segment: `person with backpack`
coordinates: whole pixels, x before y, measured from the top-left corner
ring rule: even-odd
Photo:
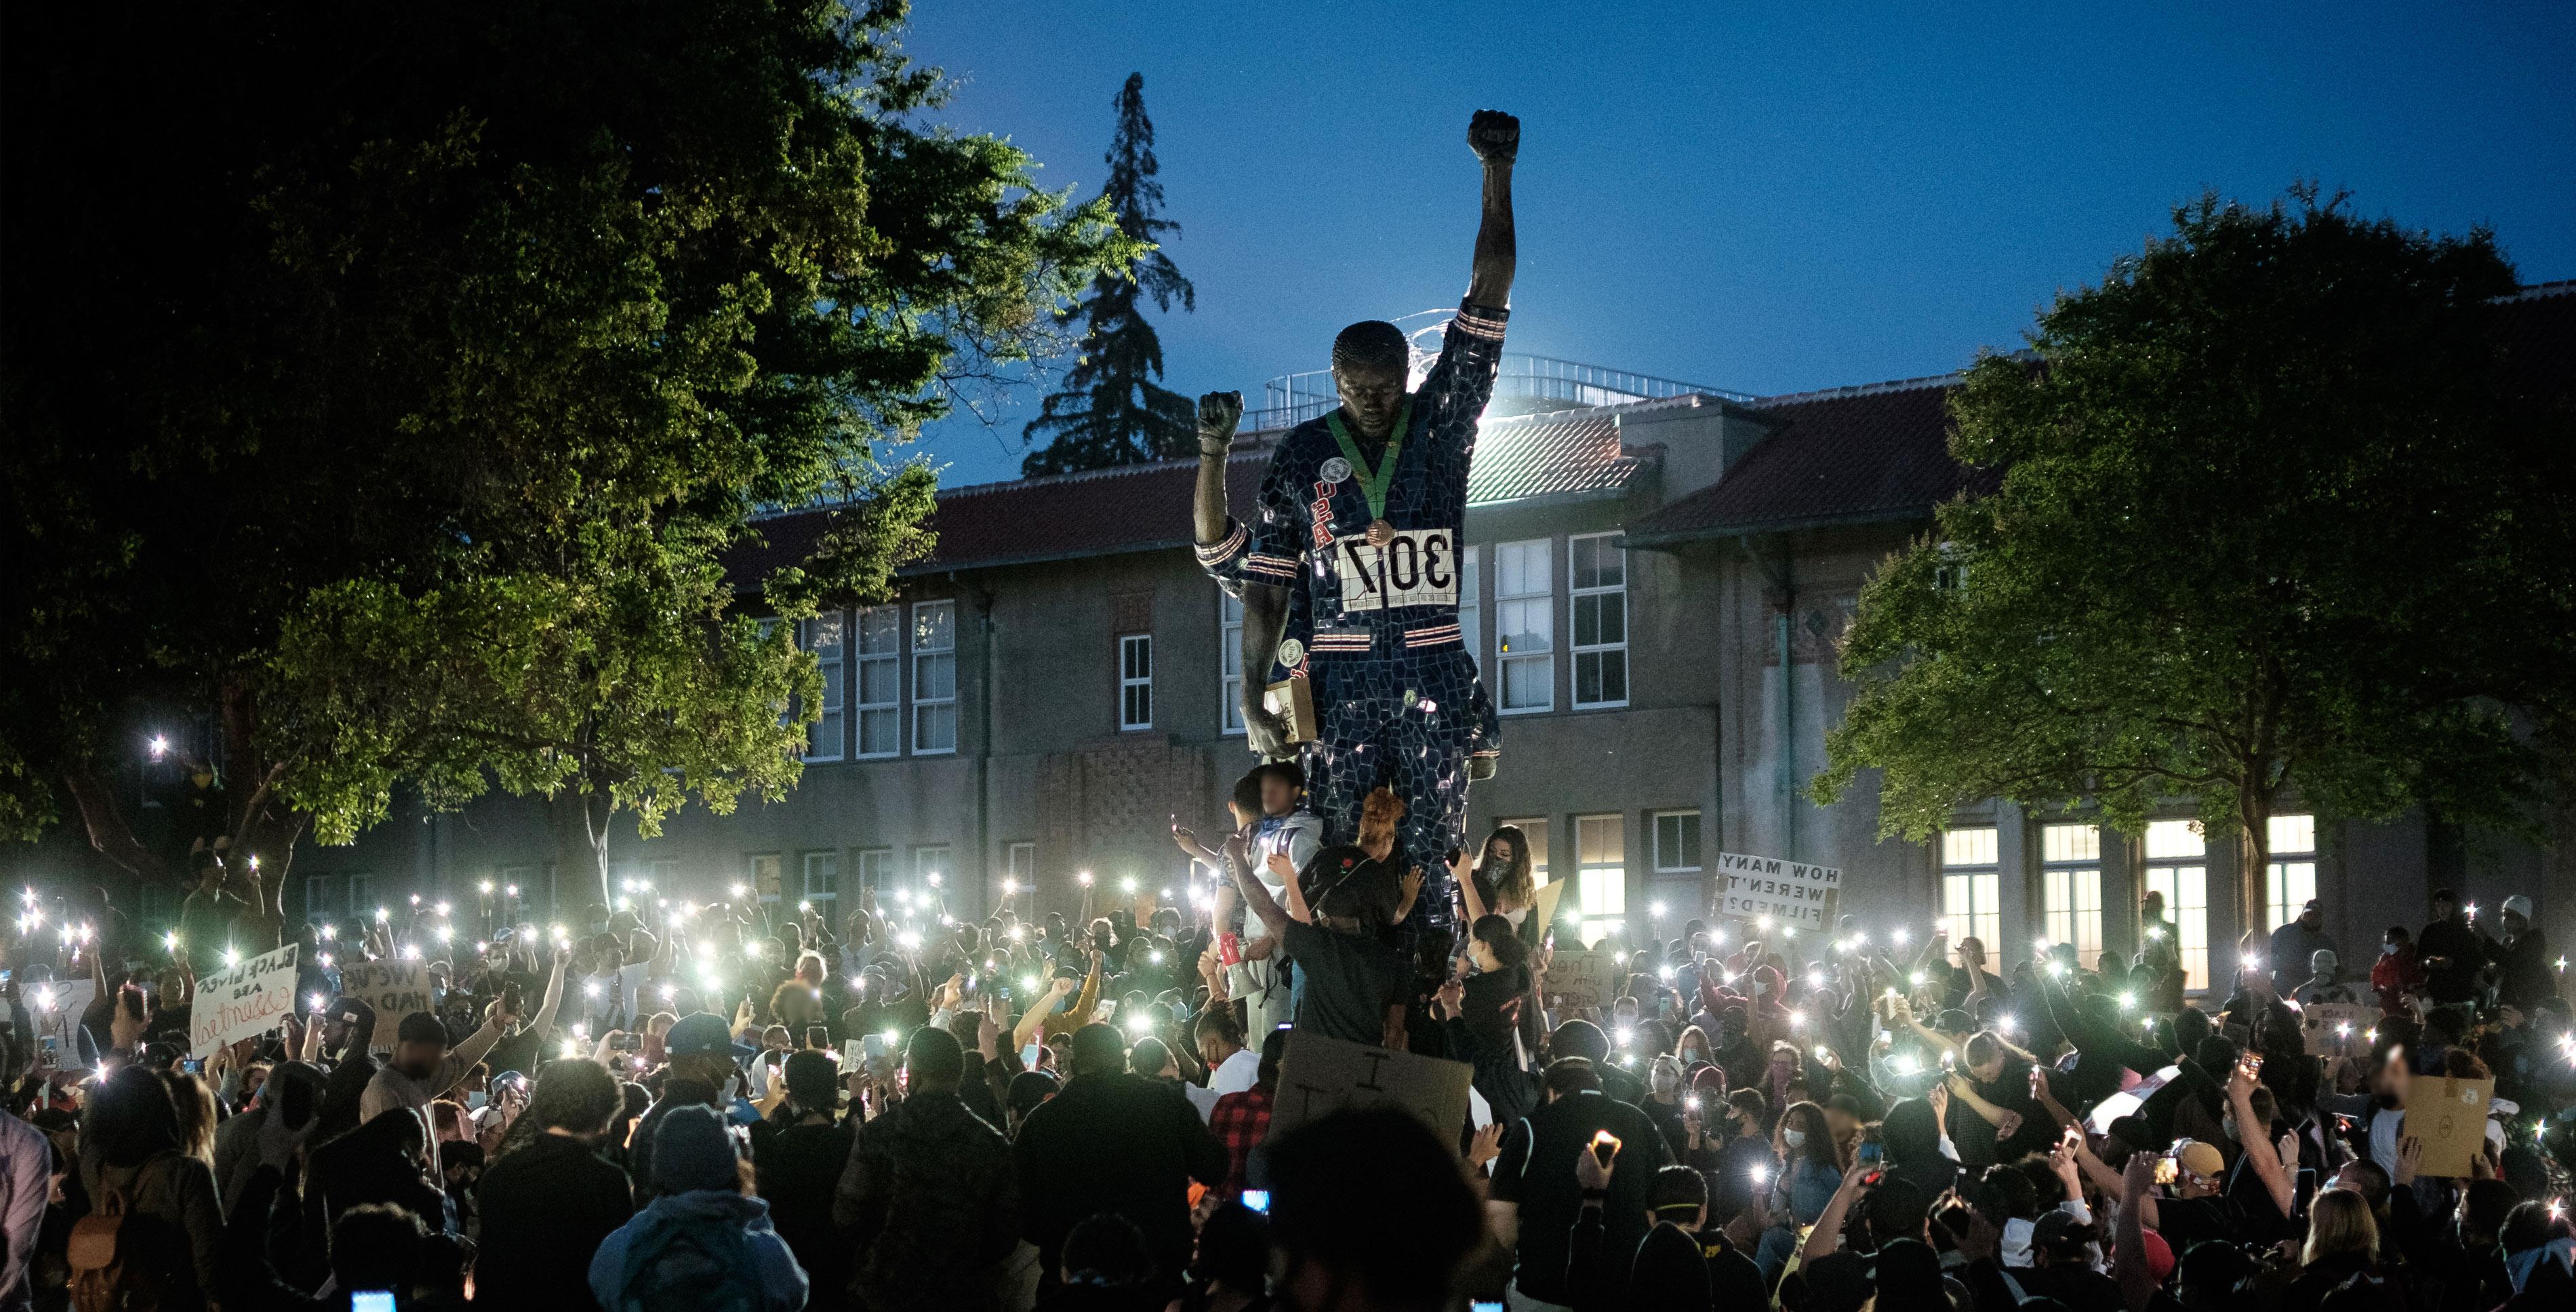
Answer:
[[[658,1193],[650,1205],[602,1242],[589,1267],[590,1288],[603,1312],[799,1312],[807,1300],[809,1282],[784,1240],[772,1228],[766,1202],[747,1193],[739,1160],[721,1114],[703,1105],[674,1106],[654,1129],[652,1183]]]
[[[206,1307],[218,1277],[224,1228],[211,1166],[181,1151],[177,1114],[164,1082],[150,1069],[127,1065],[93,1086],[80,1127],[80,1171],[92,1211],[74,1224],[67,1251],[74,1312],[195,1312]]]

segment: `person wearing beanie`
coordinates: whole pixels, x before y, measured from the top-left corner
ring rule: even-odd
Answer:
[[[488,1300],[503,1308],[551,1309],[578,1305],[589,1297],[588,1270],[599,1245],[633,1216],[634,1206],[626,1175],[599,1155],[624,1107],[624,1090],[602,1065],[585,1059],[561,1059],[541,1065],[523,1120],[534,1124],[539,1132],[494,1160],[477,1185],[475,1198],[483,1229],[476,1263],[478,1304]]]
[[[2295,990],[2292,998],[2302,1007],[2321,1004],[2354,1004],[2358,999],[2352,987],[2340,982],[2340,961],[2337,953],[2329,949],[2318,949],[2310,954],[2308,979]]]
[[[383,1111],[401,1106],[427,1119],[427,1106],[461,1082],[503,1036],[516,1017],[504,1011],[506,995],[487,1006],[482,1026],[451,1049],[446,1027],[428,1012],[413,1012],[401,1018],[393,1058],[377,1071],[367,1086],[359,1110],[360,1122],[371,1121]],[[531,1027],[541,1029],[550,1026],[561,997],[569,950],[558,946],[543,1004]]]
[[[2504,937],[2495,954],[2499,970],[2497,999],[2500,1005],[2514,1006],[2530,1018],[2541,1005],[2558,999],[2558,974],[2543,929],[2533,921],[2533,905],[2527,896],[2517,894],[2504,899],[2499,922]]]
[[[848,1261],[850,1302],[871,1312],[941,1309],[982,1312],[998,1308],[999,1272],[1020,1238],[1019,1184],[1009,1143],[998,1129],[974,1114],[957,1095],[968,1057],[954,1036],[933,1026],[913,1031],[905,1048],[906,1093],[900,1102],[856,1130],[834,1197],[831,1214]]]
[[[655,1129],[652,1184],[659,1192],[650,1205],[601,1243],[589,1267],[589,1285],[598,1306],[608,1312],[727,1303],[739,1290],[756,1289],[767,1312],[800,1312],[807,1300],[810,1282],[787,1245],[772,1227],[766,1202],[745,1194],[739,1160],[723,1115],[711,1107],[692,1105],[671,1108]]]
[[[784,1068],[785,1100],[749,1131],[757,1192],[771,1207],[774,1226],[793,1251],[812,1284],[815,1309],[840,1307],[849,1271],[848,1249],[833,1218],[833,1198],[849,1156],[854,1125],[841,1121],[838,1063],[822,1051],[800,1051],[788,1056]]]

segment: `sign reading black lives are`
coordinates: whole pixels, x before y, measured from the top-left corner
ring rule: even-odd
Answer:
[[[1833,924],[1842,872],[1839,868],[1810,865],[1778,858],[1720,852],[1718,870],[1726,879],[1721,908],[1722,915],[1748,920],[1767,915],[1791,928],[1824,931]]]

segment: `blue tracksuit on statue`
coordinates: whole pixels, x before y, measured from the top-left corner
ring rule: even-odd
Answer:
[[[1467,760],[1500,753],[1499,724],[1461,635],[1458,611],[1468,472],[1480,420],[1497,378],[1507,310],[1466,303],[1449,326],[1438,361],[1410,398],[1388,440],[1375,444],[1343,426],[1338,412],[1293,428],[1275,449],[1261,488],[1257,520],[1200,551],[1209,573],[1304,590],[1310,632],[1299,651],[1283,641],[1280,665],[1307,669],[1319,722],[1318,738],[1304,750],[1309,790],[1331,843],[1355,839],[1363,797],[1383,781],[1407,803],[1397,842],[1403,860],[1421,867],[1427,879],[1414,911],[1417,924],[1447,920],[1445,853],[1462,844],[1468,792]],[[1366,532],[1378,517],[1395,531],[1385,546],[1370,545]]]

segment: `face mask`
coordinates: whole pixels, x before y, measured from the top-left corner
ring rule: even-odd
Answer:
[[[1705,1060],[1705,1054],[1697,1047],[1683,1049],[1680,1054],[1682,1061],[1686,1064],[1695,1064]]]
[[[2382,955],[2394,955],[2398,950],[2398,945],[2393,943],[2384,943],[2381,949]]]
[[[1783,1132],[1785,1144],[1792,1148],[1802,1147],[1806,1137],[1806,1132],[1798,1129],[1788,1129]]]
[[[1653,1092],[1660,1094],[1668,1094],[1678,1088],[1680,1081],[1678,1073],[1658,1066],[1651,1074]]]
[[[469,1111],[479,1111],[486,1106],[488,1099],[487,1093],[483,1091],[468,1091],[465,1097],[465,1105]]]
[[[1753,989],[1755,997],[1767,997],[1771,988],[1768,981],[1756,981]]]
[[[2237,1125],[2232,1115],[2222,1118],[2222,1132],[2227,1139],[2232,1142],[2239,1139]]]

